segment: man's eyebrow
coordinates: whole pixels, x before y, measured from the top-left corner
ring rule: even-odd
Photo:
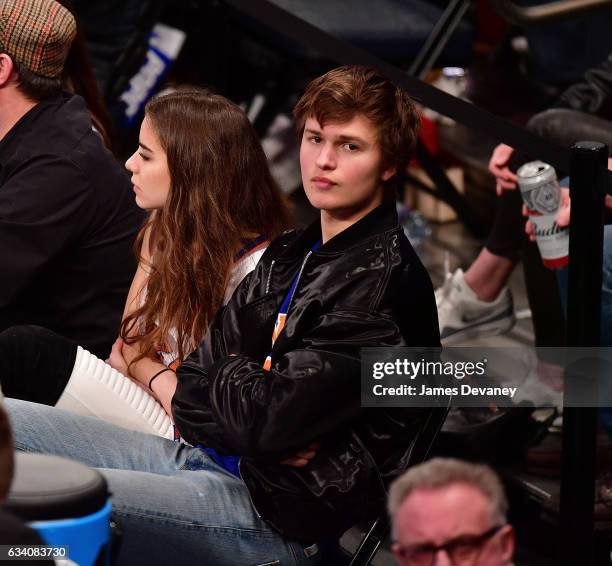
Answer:
[[[337,137],[338,141],[345,142],[349,141],[354,142],[360,143],[364,145],[369,145],[367,141],[363,139],[358,136],[352,135],[340,135]],[[306,128],[304,132],[315,135],[321,135],[321,132],[318,130],[310,128]]]
[[[151,152],[153,151],[139,140],[139,146],[145,150]]]
[[[337,138],[341,141],[351,141],[359,143],[366,145],[368,145],[367,141],[357,136],[351,135],[341,135]]]

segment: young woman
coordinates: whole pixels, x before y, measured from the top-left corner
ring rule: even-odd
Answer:
[[[106,363],[71,342],[45,329],[34,327],[13,327],[0,334],[0,350],[3,360],[2,387],[6,396],[52,404],[81,414],[94,415],[124,426],[169,437],[173,435],[169,406],[160,407],[149,388],[154,380],[163,387],[165,374],[172,371],[185,357],[196,350],[213,315],[228,298],[244,276],[253,269],[267,244],[286,227],[289,217],[284,201],[269,172],[261,145],[245,114],[225,98],[200,89],[188,89],[161,96],[148,103],[140,132],[139,149],[127,160],[137,204],[151,213],[136,242],[140,262],[128,295],[120,334]]]

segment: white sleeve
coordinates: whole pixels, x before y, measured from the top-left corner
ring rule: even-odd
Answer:
[[[126,377],[103,361],[79,346],[73,370],[67,385],[56,405],[58,408],[82,415],[96,417],[121,427],[170,439],[174,439],[174,427],[173,422],[156,399],[132,380]]]

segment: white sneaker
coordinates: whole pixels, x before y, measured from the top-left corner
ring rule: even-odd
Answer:
[[[504,287],[496,299],[491,302],[481,301],[472,289],[465,283],[463,271],[458,268],[453,274],[447,273],[444,285],[435,291],[435,295],[438,312],[441,340],[446,344],[480,336],[500,334],[509,331],[515,323],[515,317],[512,296],[508,287]]]

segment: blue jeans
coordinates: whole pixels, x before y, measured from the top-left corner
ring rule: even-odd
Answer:
[[[242,481],[216,464],[203,450],[157,437],[123,429],[94,418],[79,416],[48,406],[7,398],[6,408],[12,422],[15,444],[18,450],[52,454],[77,460],[99,470],[106,477],[112,497],[113,515],[124,533],[118,563],[129,565],[250,565],[269,564],[314,565],[320,561],[315,546],[309,547],[286,541],[260,518],[252,507],[246,487]]]

